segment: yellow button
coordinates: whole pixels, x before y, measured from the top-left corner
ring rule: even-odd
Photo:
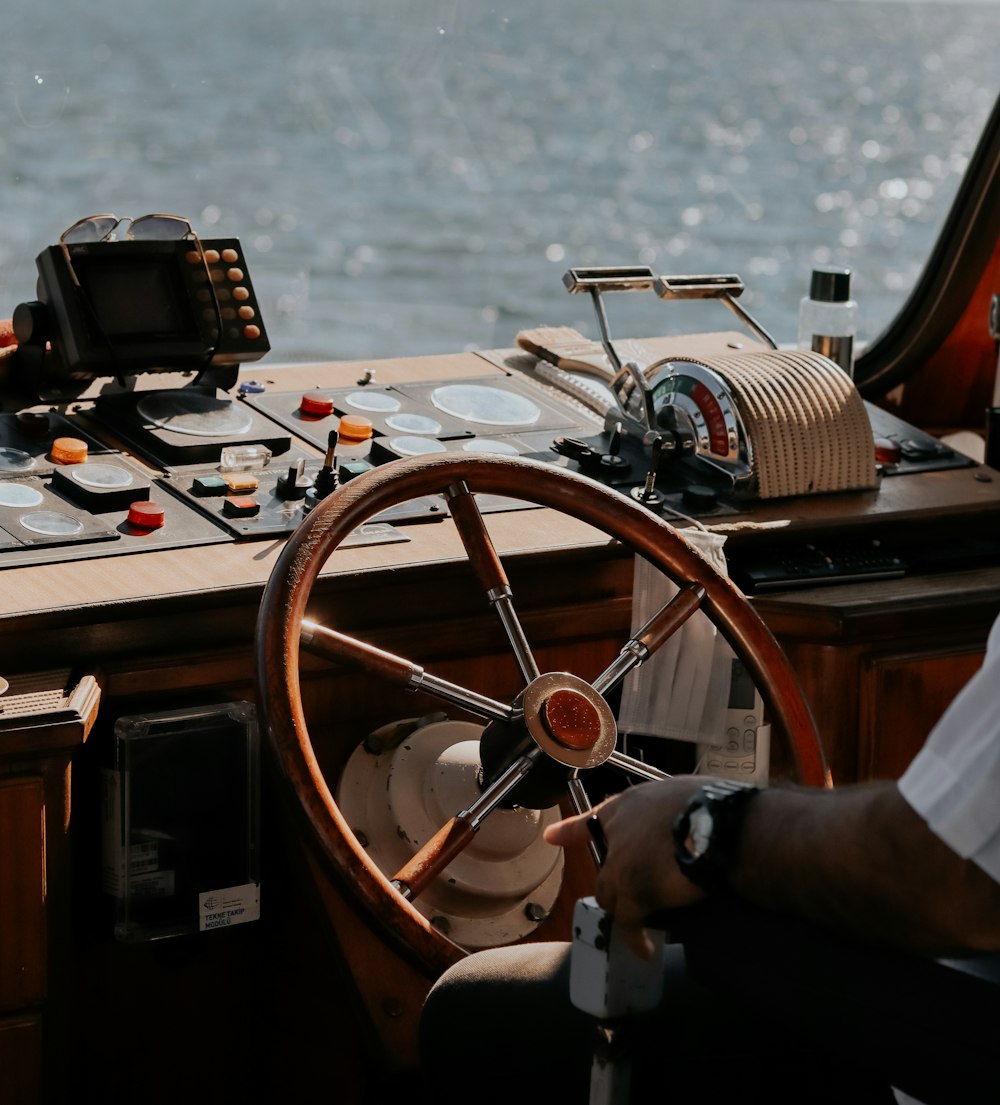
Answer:
[[[223,475],[223,479],[231,491],[236,492],[242,492],[256,490],[259,485],[259,481],[255,476],[245,473],[231,473]]]

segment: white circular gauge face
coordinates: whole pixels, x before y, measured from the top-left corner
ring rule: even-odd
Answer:
[[[456,384],[439,386],[431,393],[431,400],[437,408],[454,417],[486,425],[523,426],[532,425],[540,419],[541,409],[530,399],[502,389],[479,385]]]
[[[9,507],[19,507],[24,508],[36,506],[43,501],[43,495],[37,488],[23,484],[0,482],[0,506]]]
[[[25,471],[35,467],[35,458],[26,452],[10,447],[0,447],[0,471]]]
[[[424,454],[446,452],[445,446],[433,438],[428,438],[404,435],[389,440],[389,448],[398,453],[405,456],[412,456]]]
[[[185,435],[210,438],[237,435],[248,432],[252,426],[252,416],[246,408],[230,400],[195,394],[188,395],[164,393],[152,393],[139,400],[136,408],[139,415],[157,427]]]
[[[435,435],[441,432],[442,428],[441,424],[434,419],[423,415],[407,412],[402,412],[387,417],[385,421],[389,428],[405,433]]]
[[[518,456],[518,449],[507,442],[484,438],[475,438],[463,443],[463,450],[468,452]]]
[[[20,523],[24,528],[41,535],[52,536],[70,536],[80,533],[83,529],[83,524],[73,517],[56,512],[42,511],[21,516]]]
[[[117,465],[90,462],[67,468],[70,478],[82,486],[99,490],[122,489],[131,485],[133,481],[131,474],[125,469]]]
[[[393,396],[382,392],[370,392],[360,391],[349,394],[346,399],[347,405],[359,410],[363,410],[371,412],[389,412],[398,411],[401,405],[400,400]]]

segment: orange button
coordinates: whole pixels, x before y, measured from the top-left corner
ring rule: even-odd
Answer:
[[[246,287],[238,286],[233,289],[232,295],[235,300],[242,302],[249,300],[250,296],[249,290]]]
[[[223,500],[223,513],[232,517],[247,517],[257,515],[260,511],[260,504],[251,496],[230,496]]]
[[[597,742],[601,733],[601,720],[596,708],[583,694],[567,688],[556,691],[546,699],[542,711],[542,719],[549,732],[557,742],[570,749],[585,750],[592,748]]]
[[[151,530],[165,526],[165,512],[163,506],[151,501],[137,501],[130,505],[128,513],[128,522],[138,527]]]
[[[317,418],[327,417],[333,414],[334,403],[330,395],[320,392],[302,394],[299,411],[304,417]]]
[[[227,270],[227,277],[231,282],[236,283],[244,279],[244,272],[240,269],[236,267],[232,267]]]
[[[88,446],[86,442],[72,437],[60,437],[53,441],[50,457],[54,463],[63,464],[74,464],[86,462],[88,454]]]
[[[205,260],[210,264],[217,264],[220,259],[220,255],[218,251],[214,249],[209,249],[205,251]]]
[[[222,261],[228,264],[232,264],[238,260],[239,256],[238,252],[235,249],[227,248],[222,251],[221,256]]]
[[[244,338],[251,340],[258,339],[261,335],[260,329],[257,325],[249,324],[244,327],[243,334]]]
[[[340,440],[346,444],[361,442],[367,440],[372,437],[373,427],[369,419],[355,415],[344,415],[340,421],[338,432]]]

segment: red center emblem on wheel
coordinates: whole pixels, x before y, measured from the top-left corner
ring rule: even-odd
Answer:
[[[601,718],[596,708],[582,693],[569,689],[559,689],[547,698],[542,709],[542,719],[548,731],[554,739],[565,747],[576,750],[588,750],[596,744],[601,734]]]

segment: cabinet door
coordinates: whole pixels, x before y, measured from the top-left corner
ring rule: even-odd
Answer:
[[[20,1017],[7,1020],[0,1019],[0,1105],[28,1105],[41,1099],[42,1041],[42,1026],[40,1017]]]
[[[45,805],[42,779],[34,777],[13,777],[0,780],[0,1014],[40,1003],[46,992],[45,839],[44,821]]]
[[[948,655],[920,654],[879,656],[870,658],[862,674],[862,713],[859,740],[859,761],[863,778],[899,778],[919,750],[933,727],[957,694],[982,664],[983,652],[977,650]]]

